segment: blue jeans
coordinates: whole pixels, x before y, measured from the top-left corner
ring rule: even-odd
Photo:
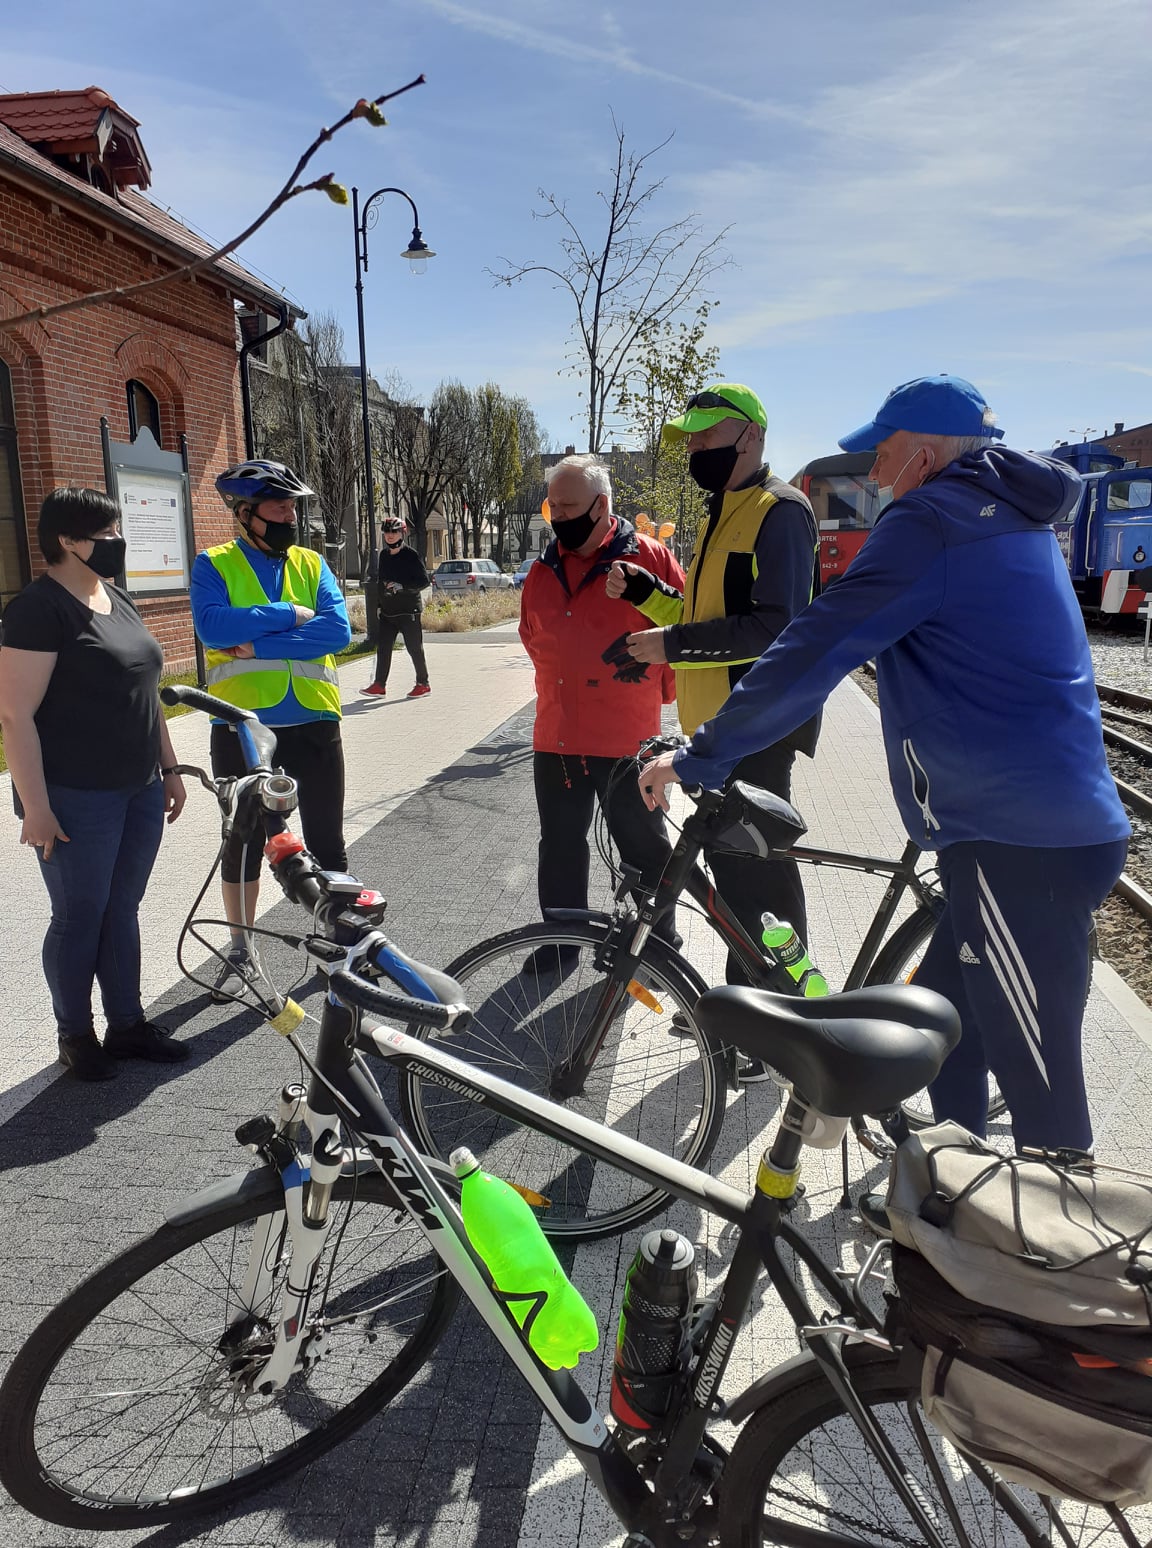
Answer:
[[[43,965],[60,1037],[79,1037],[93,1031],[92,994],[94,980],[99,983],[104,1013],[110,1028],[127,1028],[141,1019],[139,910],[160,844],[164,820],[163,784],[158,778],[141,789],[83,790],[51,785],[46,788],[52,810],[69,843],[57,842],[48,861],[37,851],[53,912],[43,947]]]

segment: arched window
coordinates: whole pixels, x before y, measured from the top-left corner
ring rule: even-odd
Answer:
[[[10,372],[6,364],[0,359],[0,614],[12,596],[22,589],[29,577],[27,550],[27,537],[21,488],[14,406]]]
[[[158,446],[162,445],[161,436],[160,407],[158,401],[152,392],[140,381],[133,379],[126,383],[130,439],[135,440],[139,430],[144,427],[149,428]]]

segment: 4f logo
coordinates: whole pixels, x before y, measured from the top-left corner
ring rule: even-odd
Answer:
[[[442,1225],[421,1185],[403,1154],[393,1148],[394,1142],[366,1135],[369,1147],[379,1162],[383,1171],[411,1212],[427,1230],[440,1230]]]

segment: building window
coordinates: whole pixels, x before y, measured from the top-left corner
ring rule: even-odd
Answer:
[[[29,578],[26,534],[16,435],[14,405],[10,373],[6,364],[0,359],[0,614],[12,596],[21,590]]]
[[[432,538],[433,558],[438,561],[442,558],[443,551],[442,540],[442,533],[437,529],[433,529],[432,534]]]
[[[126,385],[130,439],[134,441],[140,429],[146,427],[150,430],[158,446],[162,445],[161,436],[160,405],[154,394],[142,383],[136,380],[129,380]]]

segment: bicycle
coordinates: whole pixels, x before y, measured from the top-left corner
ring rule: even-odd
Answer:
[[[898,1104],[932,1077],[960,1032],[950,1005],[916,986],[873,988],[815,1003],[716,989],[700,1003],[701,1022],[755,1058],[770,1048],[794,1087],[750,1195],[458,1060],[398,1028],[366,1022],[364,1013],[447,1028],[468,1019],[452,983],[399,952],[378,930],[379,898],[352,878],[323,872],[283,825],[290,784],[267,767],[267,744],[237,710],[213,708],[239,727],[253,770],[221,803],[242,814],[262,801],[271,868],[289,898],[312,913],[313,929],[301,942],[329,983],[314,1056],[298,1039],[299,1008],[284,999],[269,1020],[310,1068],[308,1088],[285,1088],[276,1118],[256,1117],[236,1132],[264,1164],[206,1189],[174,1211],[166,1224],[100,1269],[51,1312],[19,1353],[0,1391],[0,1479],[20,1504],[56,1524],[104,1531],[182,1521],[229,1506],[321,1455],[396,1396],[430,1356],[463,1291],[627,1531],[629,1548],[744,1548],[770,1540],[796,1548],[838,1548],[857,1537],[909,1547],[995,1542],[1032,1548],[1137,1544],[1136,1528],[1118,1512],[1028,1494],[931,1434],[918,1411],[917,1389],[866,1300],[885,1242],[851,1279],[827,1264],[781,1212],[795,1185],[811,1112],[843,1112],[862,1095],[898,1138],[906,1131]],[[694,1308],[691,1338],[665,1420],[650,1435],[625,1439],[596,1412],[572,1375],[542,1365],[464,1233],[452,1171],[419,1151],[389,1111],[365,1056],[447,1082],[515,1119],[584,1146],[599,1158],[727,1222],[735,1230],[733,1258],[716,1290]],[[762,1268],[782,1298],[804,1350],[725,1404],[718,1394]],[[833,1308],[819,1317],[779,1250],[783,1244]],[[743,1425],[730,1455],[710,1431],[719,1419]],[[425,987],[425,999],[380,987],[379,973]],[[180,701],[203,705],[198,690],[171,689]]]
[[[934,872],[918,870],[922,851],[909,841],[898,860],[797,845],[804,823],[789,805],[764,790],[736,782],[723,793],[698,791],[656,891],[645,890],[636,871],[622,869],[612,914],[552,910],[548,920],[499,934],[463,952],[445,970],[466,989],[473,1015],[467,1028],[419,1033],[446,1043],[457,1057],[500,1074],[696,1166],[706,1163],[720,1134],[728,1089],[738,1089],[735,1054],[703,1037],[694,1009],[709,985],[690,962],[654,932],[656,920],[687,895],[755,987],[795,995],[798,987],[771,949],[751,939],[699,864],[703,850],[734,846],[744,854],[778,852],[805,863],[888,877],[888,885],[845,979],[844,990],[909,979],[943,911],[944,899]],[[669,1201],[658,1191],[641,1191],[620,1175],[600,1176],[587,1156],[520,1130],[442,1086],[411,1074],[400,1077],[400,1104],[405,1123],[426,1151],[444,1157],[463,1144],[502,1176],[543,1178],[545,1230],[554,1239],[596,1240],[635,1227],[663,1209]],[[924,1091],[904,1104],[912,1127],[933,1122]],[[855,1134],[874,1154],[888,1154],[887,1142],[860,1120]],[[888,935],[906,894],[913,896],[915,910]],[[999,1091],[993,1088],[990,1118],[1005,1110]],[[648,749],[675,745],[658,738]],[[844,1200],[848,1198],[846,1150]]]

